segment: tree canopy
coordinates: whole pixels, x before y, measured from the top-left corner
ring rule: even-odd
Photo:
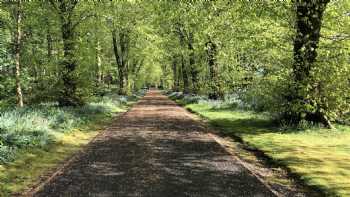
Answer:
[[[282,120],[294,124],[304,120],[322,124],[331,128],[331,122],[349,112],[350,86],[350,2],[345,0],[331,0],[255,1],[86,1],[71,0],[29,1],[18,0],[14,1],[2,1],[0,5],[0,98],[4,104],[21,106],[44,102],[56,102],[62,106],[74,106],[83,105],[92,95],[100,95],[111,89],[120,94],[129,94],[145,86],[155,86],[191,94],[205,95],[212,99],[223,99],[227,94],[234,95],[252,109],[258,111],[267,111]]]

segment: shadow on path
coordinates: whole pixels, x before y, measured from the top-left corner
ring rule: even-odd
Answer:
[[[65,169],[63,173],[55,178],[34,196],[96,196],[105,197],[110,196],[133,197],[143,196],[152,197],[180,197],[185,196],[198,197],[228,197],[235,196],[239,197],[248,196],[260,197],[267,196],[274,196],[268,189],[244,168],[216,142],[206,132],[197,122],[189,117],[186,111],[167,98],[156,91],[150,91],[142,100],[123,116],[119,118],[101,135],[93,142],[85,153]]]

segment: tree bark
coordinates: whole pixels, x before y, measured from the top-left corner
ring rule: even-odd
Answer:
[[[183,55],[181,55],[181,67],[183,82],[183,92],[184,94],[188,94],[190,92],[189,89],[189,80],[187,71],[186,67],[186,63]]]
[[[52,46],[53,41],[51,33],[51,29],[49,21],[47,19],[47,30],[46,34],[47,48],[47,55],[49,62],[51,58],[52,57],[53,45]]]
[[[129,94],[130,92],[129,93],[130,88],[129,79],[129,60],[127,60],[125,64],[124,70],[125,68],[124,75],[125,73],[124,80],[124,81],[126,89],[124,90],[125,94]]]
[[[61,25],[61,30],[63,45],[63,54],[64,58],[61,64],[62,68],[61,69],[60,78],[63,84],[58,100],[60,106],[76,106],[83,105],[84,103],[81,97],[77,93],[77,79],[75,74],[75,70],[77,66],[77,61],[75,55],[75,49],[76,45],[75,36],[75,26],[73,23],[72,18],[75,7],[79,1],[75,0],[69,1],[61,0],[57,1],[58,3],[58,7],[55,0],[50,0],[51,4],[57,9],[59,14]]]
[[[222,98],[223,98],[223,94],[221,90],[221,85],[219,81],[218,66],[216,58],[217,54],[217,46],[213,41],[209,39],[209,40],[206,44],[207,55],[207,59],[209,68],[210,85],[209,99],[213,99],[216,100]]]
[[[183,86],[183,92],[184,94],[188,94],[190,89],[189,85],[190,85],[189,77],[188,74],[188,70],[186,64],[186,62],[184,58],[184,54],[181,54],[181,71]],[[186,39],[185,41],[186,35],[185,37],[186,32],[184,28],[183,29],[183,24],[179,23],[178,23],[175,28],[178,34],[179,38],[180,45],[183,47],[183,50],[186,46]]]
[[[128,69],[129,59],[129,50],[130,44],[129,35],[127,30],[123,29],[118,32],[117,31],[115,28],[112,32],[113,48],[116,61],[116,65],[118,70],[118,74],[119,80],[118,85],[119,83],[119,88],[118,92],[120,95],[124,95],[128,92],[125,88],[129,88],[124,85],[128,85],[128,77],[129,73]]]
[[[290,95],[289,96],[289,102],[300,107],[295,111],[292,110],[290,117],[291,121],[297,123],[303,119],[317,123],[322,123],[327,127],[331,128],[332,126],[320,104],[307,97],[304,91],[318,91],[316,90],[308,90],[307,86],[311,86],[310,81],[312,81],[311,71],[315,65],[317,55],[317,49],[319,44],[321,27],[322,25],[322,20],[325,9],[330,0],[317,0],[313,1],[301,0],[295,0],[296,21],[295,25],[296,31],[296,35],[294,39],[294,52],[293,75],[294,84]],[[305,105],[310,105],[314,107],[314,110],[308,111]]]
[[[172,86],[173,91],[178,92],[179,90],[179,81],[178,72],[177,61],[175,57],[174,58],[172,62],[173,78],[173,88]]]
[[[97,39],[96,46],[96,58],[97,74],[97,83],[100,84],[102,83],[102,64],[101,51],[101,47],[99,39]]]
[[[124,68],[124,64],[122,52],[122,48],[121,46],[119,50],[117,35],[117,31],[115,30],[112,31],[113,49],[114,53],[118,72],[118,85],[119,87],[118,94],[123,95],[125,95],[124,79],[125,77]],[[120,38],[119,41],[121,40]]]
[[[17,106],[19,107],[23,107],[24,105],[23,101],[23,97],[21,85],[21,60],[20,62],[21,57],[22,31],[21,27],[22,23],[22,0],[18,0],[17,3],[16,20],[16,24],[15,43],[15,66],[16,86],[16,90]]]
[[[197,94],[199,89],[198,82],[199,82],[198,75],[199,73],[197,67],[196,69],[195,60],[195,53],[193,45],[194,40],[194,36],[192,32],[189,33],[188,44],[188,48],[190,52],[189,57],[189,66],[191,70],[190,71],[192,83],[192,93]]]

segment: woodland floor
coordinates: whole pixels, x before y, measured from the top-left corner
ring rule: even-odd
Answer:
[[[246,169],[240,163],[234,156],[225,151],[206,130],[203,126],[191,116],[189,112],[179,106],[158,91],[150,91],[129,111],[116,119],[112,125],[102,133],[89,145],[87,149],[33,196],[118,196],[127,197],[136,196],[169,197],[192,196],[209,197],[218,196],[222,197],[235,196],[274,196],[270,190]]]

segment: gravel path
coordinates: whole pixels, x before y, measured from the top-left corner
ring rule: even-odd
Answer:
[[[86,151],[64,169],[62,173],[55,177],[38,192],[33,196],[47,196],[51,197],[60,196],[83,196],[110,197],[108,196],[133,197],[143,196],[152,197],[180,197],[184,196],[199,197],[211,197],[252,196],[257,197],[274,196],[269,190],[243,167],[233,156],[229,154],[209,135],[205,133],[205,129],[183,109],[157,91],[151,91],[142,99],[126,114],[116,119],[114,123],[89,146]]]

